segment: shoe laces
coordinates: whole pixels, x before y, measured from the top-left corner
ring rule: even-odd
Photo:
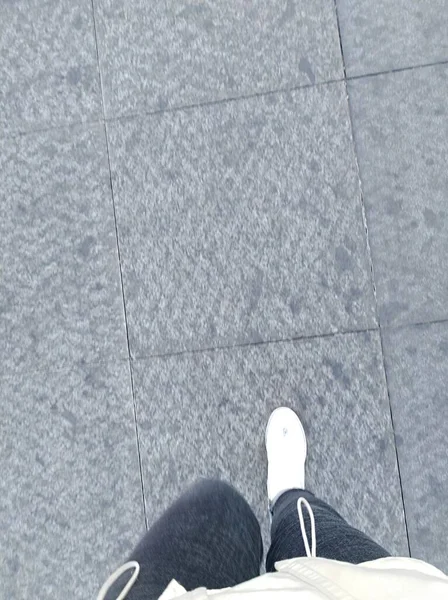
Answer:
[[[302,537],[304,544],[307,558],[316,558],[316,531],[314,513],[309,503],[304,497],[300,497],[297,502],[297,509]],[[124,600],[133,586],[140,572],[140,564],[136,561],[129,561],[117,569],[110,576],[103,585],[97,597],[97,600],[105,600],[107,594],[113,584],[125,573],[129,570],[134,569],[133,574],[119,595],[116,600]],[[310,517],[311,531],[311,549],[305,525],[303,511],[303,507],[305,507]]]
[[[316,558],[316,531],[314,514],[312,509],[308,501],[304,497],[300,497],[297,502],[297,509],[299,520],[302,538],[304,543],[306,554],[308,558]],[[311,530],[311,550],[310,548],[308,536],[306,531],[304,519],[302,505],[306,508],[310,518]]]
[[[133,573],[129,580],[119,595],[115,600],[124,600],[133,586],[140,572],[140,564],[136,561],[129,561],[118,568],[110,575],[101,588],[97,597],[97,600],[105,600],[107,594],[110,590],[111,586],[125,573],[129,570],[134,569]]]

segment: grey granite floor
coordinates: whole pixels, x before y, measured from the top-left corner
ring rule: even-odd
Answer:
[[[189,481],[206,474],[228,479],[247,496],[267,532],[265,487],[264,426],[272,408],[288,404],[302,415],[310,442],[308,485],[394,553],[422,558],[448,571],[448,168],[448,7],[445,0],[336,0],[0,0],[0,398],[0,598],[9,599],[91,598],[109,572],[122,561],[142,533]]]

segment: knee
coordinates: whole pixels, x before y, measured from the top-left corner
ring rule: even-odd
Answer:
[[[235,488],[226,482],[215,478],[201,478],[192,484],[187,491],[187,493],[192,493],[196,496],[213,499],[214,498],[221,500],[221,501],[226,498],[233,498],[240,495],[235,489]]]
[[[248,513],[252,512],[247,502],[244,498],[233,486],[226,482],[218,479],[206,479],[204,478],[197,481],[187,489],[185,496],[187,500],[194,500],[197,505],[207,509],[208,512],[214,512],[218,514],[241,512]]]

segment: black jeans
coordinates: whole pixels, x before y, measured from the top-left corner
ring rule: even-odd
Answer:
[[[215,589],[236,585],[259,575],[263,549],[259,523],[249,505],[235,489],[226,483],[215,480],[201,480],[185,492],[162,516],[145,535],[128,560],[138,560],[141,569],[139,576],[129,595],[129,600],[156,600],[171,580],[175,579],[189,591],[202,586]],[[275,561],[306,555],[297,513],[297,500],[301,496],[307,499],[313,510],[316,524],[317,556],[353,563],[360,563],[390,555],[385,550],[360,531],[350,526],[334,509],[306,490],[290,490],[282,495],[276,502],[272,510],[271,543],[266,562],[266,571],[274,571]],[[305,527],[310,539],[310,519],[304,509]],[[110,597],[117,598],[116,590]]]

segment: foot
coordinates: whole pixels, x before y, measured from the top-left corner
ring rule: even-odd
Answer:
[[[266,445],[268,464],[268,472],[267,487],[269,502],[271,507],[283,492],[292,489],[303,489],[305,485],[305,463],[307,451],[307,446],[305,432],[301,422],[297,415],[290,408],[283,407],[275,409],[269,419],[266,430]]]

